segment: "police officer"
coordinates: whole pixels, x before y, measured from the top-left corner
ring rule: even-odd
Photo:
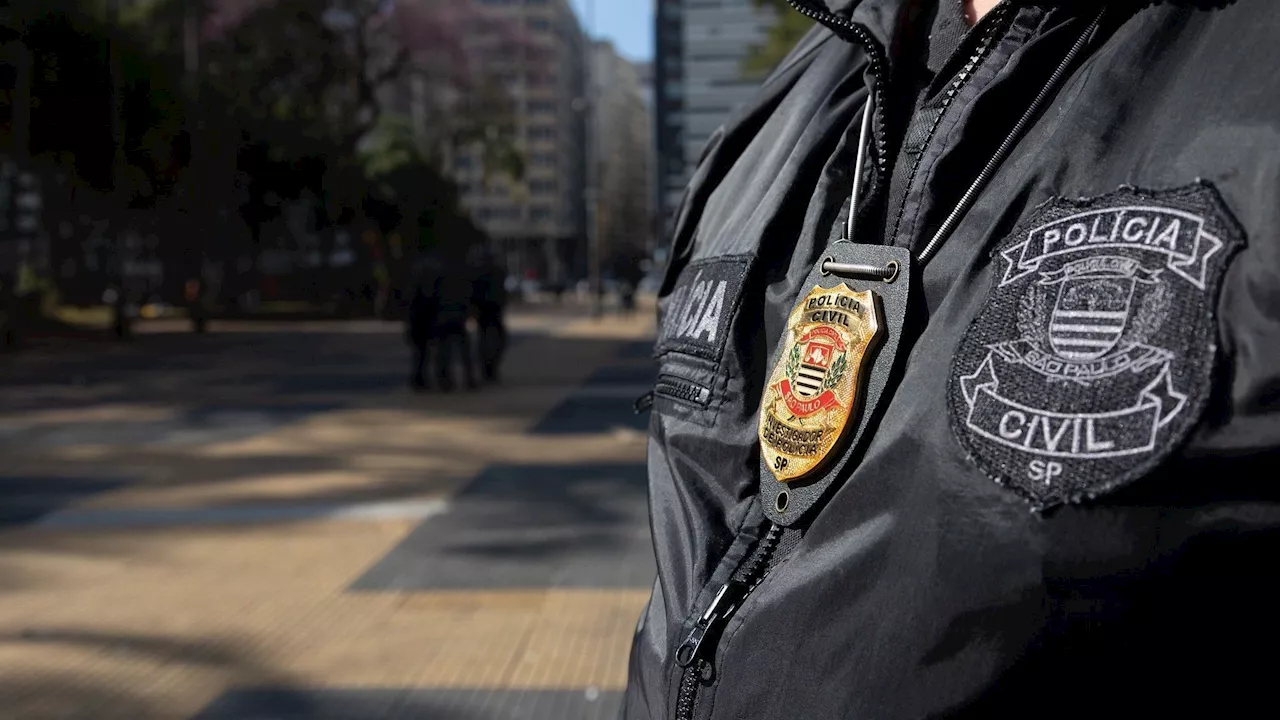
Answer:
[[[658,365],[647,461],[658,579],[633,641],[626,718],[965,718],[1239,716],[1273,712],[1270,656],[1280,636],[1273,568],[1280,535],[1280,123],[1275,37],[1280,5],[1259,0],[1005,0],[790,0],[819,23],[706,147],[675,223],[670,267],[659,295]]]

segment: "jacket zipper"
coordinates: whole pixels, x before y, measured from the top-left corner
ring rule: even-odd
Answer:
[[[677,699],[675,720],[693,720],[701,688],[714,682],[715,671],[711,658],[724,626],[766,576],[783,529],[773,524],[757,545],[751,557],[717,593],[676,652],[675,660],[682,673]],[[825,9],[809,5],[810,0],[787,0],[793,8],[809,18],[826,26],[845,41],[858,44],[865,51],[873,80],[872,92],[876,172],[868,195],[874,197],[879,190],[883,178],[888,177],[888,152],[883,100],[889,81],[886,58],[882,47],[866,29]],[[654,393],[679,398],[702,387],[679,379],[660,376]]]
[[[653,404],[655,395],[655,391],[651,390],[645,392],[636,399],[633,404],[633,410],[635,415],[640,415],[650,410]]]
[[[924,157],[924,150],[928,148],[937,130],[959,91],[963,88],[972,77],[977,68],[989,53],[996,40],[1001,34],[1006,25],[1004,21],[1008,17],[1007,4],[1002,4],[986,19],[988,27],[981,37],[978,46],[965,64],[950,83],[942,101],[942,105],[932,123],[919,153],[908,176],[908,185],[914,181]],[[896,237],[907,203],[907,196],[904,195],[902,203],[898,210],[890,237]]]
[[[784,530],[775,523],[758,542],[748,560],[738,567],[728,581],[720,588],[707,608],[677,650],[675,656],[676,665],[683,670],[677,701],[675,720],[693,720],[701,687],[711,685],[715,674],[712,659],[721,633],[731,618],[763,580],[772,566],[773,555]]]
[[[698,383],[673,375],[664,373],[659,375],[652,393],[657,396],[662,396],[689,403],[705,406],[710,398],[710,389],[705,385]]]
[[[843,40],[859,45],[865,51],[874,82],[871,89],[873,104],[876,172],[868,195],[873,198],[880,189],[882,178],[888,178],[888,144],[884,113],[886,105],[884,101],[885,91],[891,80],[884,51],[879,42],[863,27],[822,7],[815,7],[810,0],[787,0],[793,9],[825,26]]]

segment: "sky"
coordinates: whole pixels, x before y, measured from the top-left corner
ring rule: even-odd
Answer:
[[[654,0],[569,0],[585,30],[594,36],[612,41],[622,56],[634,61],[650,61],[653,54],[653,14]],[[588,16],[587,7],[594,2],[594,30]]]

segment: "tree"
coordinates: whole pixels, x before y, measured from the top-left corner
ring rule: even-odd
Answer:
[[[309,203],[324,255],[339,228],[377,227],[423,244],[445,236],[452,244],[479,235],[458,209],[458,192],[443,170],[458,147],[477,148],[487,171],[521,177],[524,163],[516,144],[515,107],[509,84],[513,66],[525,71],[548,58],[526,41],[522,28],[470,0],[141,0],[119,4],[120,13],[105,13],[103,0],[52,0],[9,5],[23,11],[0,12],[0,39],[21,41],[32,57],[32,155],[68,178],[48,204],[73,219],[109,219],[108,238],[126,221],[150,228],[160,237],[167,273],[178,285],[210,259],[242,267],[263,239],[261,229],[278,220],[283,210]],[[85,254],[86,238],[66,237],[66,255]],[[403,103],[411,88],[417,104],[410,111]]]
[[[436,132],[418,141],[442,150],[424,155],[430,160],[441,161],[455,142],[486,142],[488,157],[503,170],[519,169],[510,161],[509,149],[514,147],[513,100],[498,78],[499,46],[509,53],[525,46],[524,29],[463,0],[210,0],[205,21],[209,80],[241,112],[276,130],[271,140],[287,144],[302,136],[324,139],[352,158],[383,116],[403,109],[390,106],[413,92],[431,117],[426,127]]]
[[[385,190],[387,177],[402,179],[412,174],[432,188],[442,187],[441,175],[455,148],[477,146],[486,171],[521,177],[524,164],[516,145],[514,99],[500,78],[504,58],[516,53],[536,57],[536,50],[528,47],[522,28],[480,8],[469,0],[330,0],[214,0],[205,19],[207,75],[218,96],[229,100],[235,112],[247,118],[254,137],[269,143],[278,158],[321,158],[320,177],[302,182],[322,199],[326,214],[322,235],[368,203],[360,177],[367,177]],[[385,205],[392,196],[409,205],[394,212],[411,222],[419,218],[419,201],[403,188],[374,202],[380,217],[391,217]],[[393,162],[431,165],[435,170],[378,167],[390,150],[402,151],[409,140],[417,148]],[[403,123],[405,97],[423,114],[420,128]],[[448,195],[456,205],[456,191]]]
[[[764,44],[752,47],[742,66],[744,76],[750,78],[763,78],[771,72],[811,28],[813,23],[809,18],[793,10],[786,0],[752,0],[756,8],[773,10],[775,22],[770,26]]]

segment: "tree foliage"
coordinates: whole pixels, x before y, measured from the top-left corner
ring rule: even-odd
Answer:
[[[463,216],[444,165],[458,148],[476,148],[487,172],[521,178],[525,162],[517,148],[514,100],[503,77],[515,56],[526,71],[544,60],[522,29],[468,0],[144,0],[120,5],[120,13],[108,15],[103,0],[45,0],[40,3],[12,3],[0,16],[0,39],[20,42],[32,54],[31,156],[66,177],[80,216],[92,194],[95,212],[121,218],[124,207],[172,218],[164,243],[183,257],[231,256],[262,241],[262,228],[279,221],[288,204],[308,197],[317,200],[317,230],[365,223],[428,243],[448,226],[450,237],[474,237],[479,233]],[[0,122],[0,136],[12,129]]]
[[[767,33],[764,43],[751,48],[742,65],[742,70],[745,77],[756,79],[765,77],[774,69],[804,35],[811,29],[813,22],[808,18],[792,9],[786,0],[753,0],[755,7],[773,11],[774,20]]]

